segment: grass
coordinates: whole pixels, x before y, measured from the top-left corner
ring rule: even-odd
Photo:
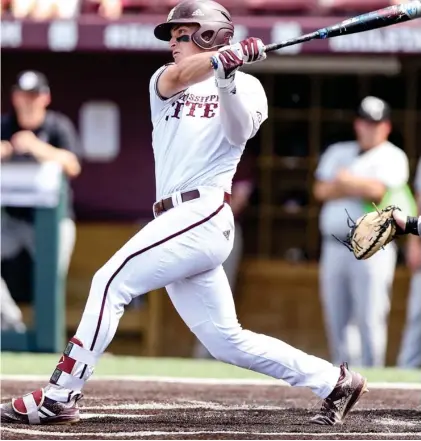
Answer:
[[[96,367],[95,376],[108,375],[122,375],[185,377],[206,378],[234,378],[241,379],[248,378],[263,379],[268,377],[243,369],[212,360],[197,360],[177,358],[159,358],[116,356],[105,354]],[[1,374],[13,374],[50,375],[61,355],[59,354],[18,353],[5,352],[1,353]],[[415,370],[407,370],[392,368],[375,368],[367,369],[357,369],[366,376],[370,382],[412,382],[417,383],[421,382],[421,369]]]

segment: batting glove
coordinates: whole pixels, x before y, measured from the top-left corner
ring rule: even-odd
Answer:
[[[233,84],[235,76],[235,72],[244,64],[243,60],[233,51],[227,45],[226,49],[221,51],[216,55],[211,57],[211,65],[213,68],[217,87],[221,89],[227,89],[234,85]]]
[[[252,37],[251,37],[227,47],[232,51],[247,64],[251,64],[256,62],[265,60],[267,56],[265,52],[265,46],[261,39]],[[225,47],[220,50],[226,49]]]

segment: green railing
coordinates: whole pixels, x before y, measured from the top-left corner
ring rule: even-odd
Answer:
[[[59,252],[60,222],[65,213],[68,196],[68,185],[67,180],[60,171],[58,178],[56,201],[54,205],[48,204],[44,206],[39,205],[35,207],[35,234],[34,285],[33,320],[31,325],[25,333],[6,331],[1,331],[1,351],[61,352],[65,341],[65,281],[59,271]],[[6,199],[4,205],[8,205]]]

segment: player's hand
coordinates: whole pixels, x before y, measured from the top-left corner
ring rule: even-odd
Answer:
[[[392,215],[397,225],[401,231],[402,232],[404,232],[406,227],[407,217],[407,215],[401,211],[399,210],[394,210]]]
[[[216,84],[218,88],[225,89],[232,85],[235,77],[235,73],[244,63],[242,59],[233,51],[228,47],[224,50],[222,50],[217,54],[211,57],[211,65],[214,70],[215,80],[216,78]]]
[[[1,141],[1,160],[5,160],[9,158],[13,153],[13,148],[10,142],[8,141]]]
[[[32,153],[32,151],[37,140],[37,138],[34,133],[28,130],[23,130],[14,134],[11,139],[11,143],[13,147],[14,151],[20,154]]]
[[[236,54],[245,64],[251,64],[256,62],[266,60],[267,56],[264,50],[265,46],[261,39],[252,37],[250,37],[235,44],[219,49],[222,51],[228,48],[230,50]]]

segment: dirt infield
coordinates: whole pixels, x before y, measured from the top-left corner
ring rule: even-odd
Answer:
[[[85,388],[85,396],[81,403],[82,419],[80,423],[72,426],[47,426],[1,425],[1,439],[110,439],[307,439],[421,439],[421,390],[412,390],[371,389],[362,399],[355,410],[347,419],[345,424],[327,428],[310,424],[309,419],[318,409],[320,402],[309,390],[269,385],[186,384],[181,383],[120,381],[90,381]],[[12,397],[38,388],[40,383],[3,380],[1,386],[3,403]]]

